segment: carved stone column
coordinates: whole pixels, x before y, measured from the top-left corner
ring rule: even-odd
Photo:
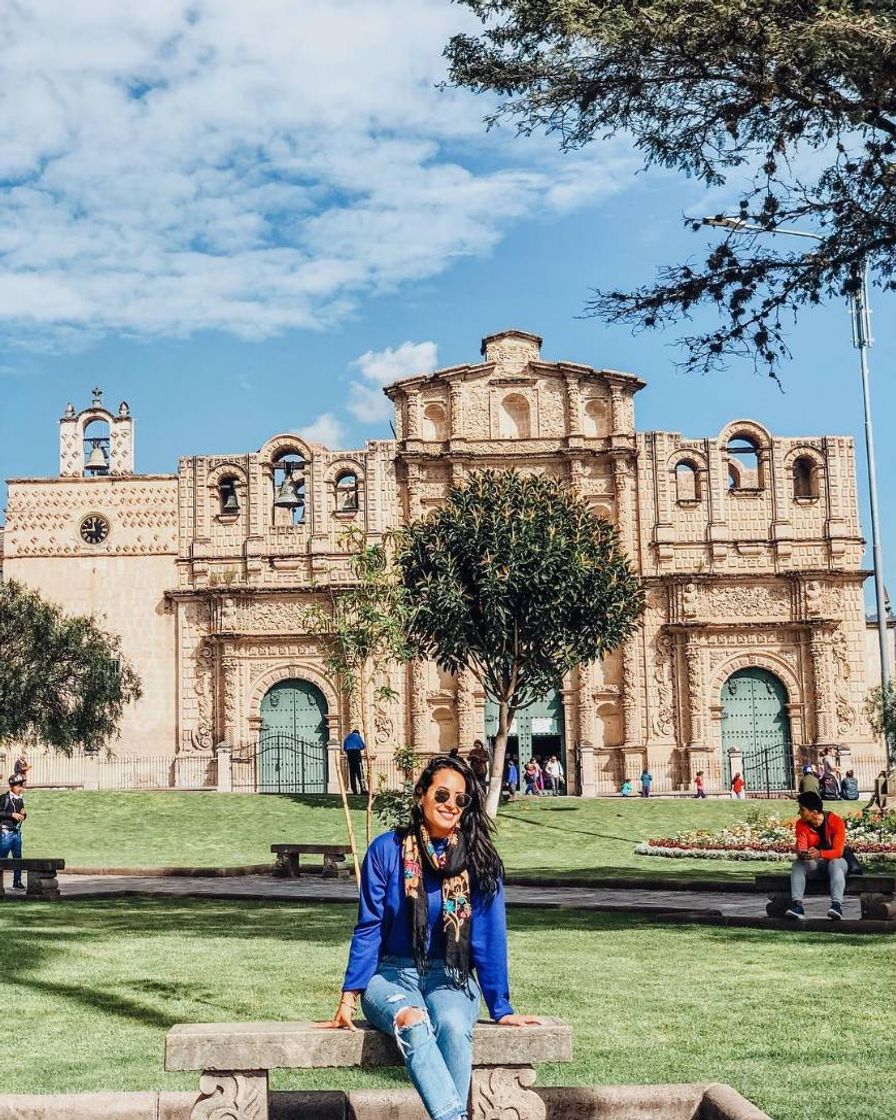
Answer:
[[[429,718],[429,709],[426,694],[426,663],[415,659],[411,664],[411,693],[410,700],[412,745],[415,751],[426,752],[427,745]]]
[[[577,700],[578,715],[577,728],[577,737],[580,742],[593,742],[594,728],[594,690],[592,666],[588,664],[580,664],[577,670],[578,695]]]
[[[450,415],[449,420],[449,436],[452,440],[464,437],[463,418],[463,396],[461,383],[455,380],[451,382],[449,392]]]
[[[406,438],[409,440],[415,440],[420,438],[420,410],[419,406],[420,400],[419,396],[416,392],[406,398],[407,422]]]
[[[471,1089],[471,1120],[546,1120],[546,1106],[541,1097],[530,1089],[536,1079],[535,1071],[529,1066],[511,1067],[486,1067],[473,1069]]]
[[[622,691],[622,709],[624,729],[624,749],[627,751],[640,746],[640,729],[638,695],[638,684],[639,678],[635,645],[636,637],[631,637],[625,641],[622,648],[623,678],[621,683]]]
[[[222,658],[221,665],[222,689],[222,705],[223,735],[224,741],[235,746],[239,740],[239,691],[238,684],[239,662],[236,657],[228,655]]]
[[[833,669],[829,636],[818,630],[814,630],[810,633],[809,646],[812,664],[816,721],[816,733],[815,742],[820,745],[831,743],[836,737],[836,720],[834,704]]]
[[[615,489],[617,524],[620,541],[623,549],[629,557],[634,557],[634,494],[632,465],[627,458],[620,456],[613,459],[614,489]]]
[[[268,1120],[268,1071],[241,1071],[225,1072],[207,1071],[200,1077],[200,1097],[193,1106],[189,1120]]]
[[[579,378],[571,376],[565,376],[565,382],[568,424],[568,435],[582,435],[581,400]]]
[[[686,640],[685,651],[688,692],[689,740],[689,750],[703,750],[706,746],[705,737],[706,733],[704,715],[701,647],[695,635],[689,635]]]
[[[421,492],[421,473],[419,464],[411,461],[407,466],[408,510],[410,519],[414,520],[422,514]]]
[[[484,737],[484,729],[478,726],[475,698],[475,678],[469,670],[462,670],[458,677],[457,684],[457,712],[459,745],[465,749],[470,748],[475,739]]]

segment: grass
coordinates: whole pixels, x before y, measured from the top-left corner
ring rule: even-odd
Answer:
[[[63,857],[70,866],[116,867],[229,866],[269,861],[272,842],[346,842],[345,822],[338,797],[253,795],[174,792],[27,791],[28,820],[24,835],[25,855]],[[667,859],[634,855],[634,846],[649,836],[662,836],[699,825],[714,829],[743,817],[748,805],[764,812],[792,812],[792,803],[676,800],[566,799],[521,799],[501,809],[498,842],[509,873],[539,875],[552,880],[647,877],[668,880],[697,877],[746,882],[763,869],[780,869],[780,865],[758,862]],[[360,799],[352,799],[355,834],[363,844],[365,825]]]
[[[570,911],[510,911],[511,986],[518,1009],[566,1017],[574,1026],[574,1063],[540,1070],[541,1084],[595,1084],[718,1080],[732,1084],[778,1120],[878,1120],[886,1100],[896,1100],[896,1011],[891,1000],[876,998],[892,968],[892,944],[887,938],[793,934],[649,924],[635,917]],[[9,903],[0,910],[0,957],[7,1009],[14,1015],[14,1037],[0,1066],[0,1093],[194,1088],[199,1076],[162,1073],[163,1036],[173,1022],[330,1017],[339,989],[354,912],[349,906],[250,904],[181,899],[128,899],[60,904]],[[342,1088],[404,1084],[402,1071],[327,1071],[276,1074],[275,1087]]]

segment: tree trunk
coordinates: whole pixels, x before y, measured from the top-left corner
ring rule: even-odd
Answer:
[[[498,700],[498,727],[494,747],[486,805],[486,813],[492,819],[496,818],[500,800],[500,795],[502,786],[508,733],[512,718],[508,703],[504,700]]]

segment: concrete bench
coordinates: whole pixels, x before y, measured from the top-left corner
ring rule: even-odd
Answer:
[[[896,920],[896,876],[867,874],[848,876],[845,893],[851,896],[860,896],[861,920]],[[769,917],[784,917],[791,898],[789,874],[760,874],[755,877],[756,890],[768,894],[769,901],[766,906],[766,912]],[[830,894],[827,879],[810,877],[807,881],[806,894],[812,896],[824,896]]]
[[[275,875],[286,878],[300,878],[300,856],[305,855],[321,855],[323,859],[322,878],[337,878],[341,871],[347,875],[351,874],[350,868],[340,866],[351,852],[351,847],[347,845],[323,844],[281,844],[271,844],[271,852],[277,856],[274,871]]]
[[[26,898],[34,899],[57,900],[60,896],[57,876],[57,872],[65,868],[65,861],[61,859],[0,859],[0,899],[5,898],[4,873],[8,871],[22,871],[26,873]]]
[[[404,1064],[394,1039],[360,1021],[355,1032],[325,1029],[308,1022],[267,1022],[224,1024],[183,1024],[174,1026],[166,1036],[165,1067],[167,1071],[201,1071],[199,1097],[192,1109],[191,1120],[225,1117],[229,1120],[269,1120],[269,1071],[276,1069],[297,1069],[351,1067],[374,1068],[400,1066]],[[535,1081],[534,1064],[572,1061],[571,1027],[560,1019],[544,1017],[540,1024],[517,1029],[480,1021],[474,1029],[471,1120],[505,1117],[517,1120],[546,1120],[544,1099],[530,1089]]]

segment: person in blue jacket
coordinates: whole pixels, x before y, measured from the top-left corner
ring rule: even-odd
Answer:
[[[439,755],[430,760],[415,786],[411,826],[380,835],[370,845],[363,864],[358,915],[340,1000],[330,1028],[352,1029],[357,1000],[370,1024],[395,1037],[411,1078],[432,1120],[464,1120],[467,1114],[472,1062],[472,1034],[483,997],[492,1018],[502,1026],[521,1027],[539,1022],[538,1018],[515,1013],[510,1001],[502,863],[493,843],[482,791],[471,769],[461,760]]]

